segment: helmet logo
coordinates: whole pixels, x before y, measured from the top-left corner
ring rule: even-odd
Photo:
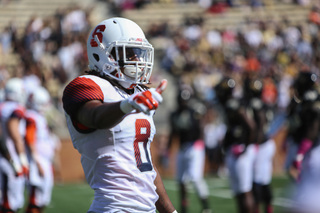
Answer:
[[[94,38],[95,38],[96,35],[97,37],[102,44],[102,40],[103,36],[102,31],[103,33],[106,27],[105,25],[98,25],[95,29],[91,36],[92,36],[92,38],[90,42],[91,47],[97,47],[99,46],[97,42],[96,42]]]

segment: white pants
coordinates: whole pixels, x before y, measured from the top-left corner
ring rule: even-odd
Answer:
[[[52,168],[52,164],[49,160],[42,158],[41,157],[40,163],[42,168],[44,172],[44,176],[42,177],[40,176],[38,168],[33,160],[30,163],[30,172],[28,184],[30,190],[32,186],[36,187],[34,201],[35,199],[35,205],[36,205],[40,207],[49,205],[51,200],[52,189],[54,184],[54,181]]]
[[[257,148],[255,144],[251,144],[247,146],[246,151],[239,156],[236,156],[232,153],[231,148],[227,150],[226,157],[226,164],[228,168],[229,172],[229,179],[232,191],[233,191],[234,195],[251,191],[252,190],[253,176],[253,170],[255,157]]]
[[[23,176],[16,177],[13,169],[9,162],[4,158],[0,156],[0,188],[2,194],[1,199],[1,205],[5,204],[4,203],[4,195],[7,195],[8,200],[9,208],[15,211],[23,207],[24,203],[24,197],[25,181],[25,177]]]
[[[179,151],[177,157],[177,178],[180,183],[192,182],[195,186],[198,192],[200,197],[204,198],[208,196],[209,192],[208,188],[203,177],[204,173],[205,159],[205,149],[204,142],[200,140],[192,143],[185,144]]]
[[[254,166],[254,182],[259,184],[266,185],[270,184],[271,180],[272,180],[273,162],[273,157],[275,153],[275,148],[276,150],[274,139],[270,139],[264,143],[260,144],[258,147],[258,152],[257,152],[255,161]]]

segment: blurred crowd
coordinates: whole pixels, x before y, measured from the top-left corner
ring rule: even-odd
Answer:
[[[290,100],[289,88],[299,71],[305,67],[309,67],[312,72],[319,74],[319,25],[314,17],[318,14],[318,7],[314,6],[310,12],[310,16],[307,22],[297,25],[289,21],[288,17],[283,17],[281,21],[276,21],[271,18],[263,19],[259,19],[252,17],[245,20],[240,26],[230,27],[223,29],[206,30],[204,26],[205,20],[201,17],[191,17],[186,18],[184,23],[181,27],[175,28],[171,27],[166,23],[156,26],[151,26],[148,33],[150,37],[163,37],[167,38],[168,46],[163,49],[164,53],[161,59],[161,67],[174,77],[176,85],[189,84],[194,91],[194,97],[206,105],[211,105],[215,102],[213,86],[217,84],[223,76],[228,76],[234,78],[238,82],[235,94],[237,96],[243,96],[242,85],[243,79],[246,73],[254,73],[258,75],[264,83],[262,98],[265,103],[273,110],[282,110],[286,108]]]
[[[206,9],[209,11],[213,12],[214,10],[222,12],[225,8],[223,7],[228,7],[249,6],[254,9],[258,8],[263,7],[267,4],[273,4],[277,1],[269,0],[268,1],[262,0],[242,0],[244,1],[238,0],[157,0],[153,1],[149,0],[100,0],[105,1],[110,5],[110,11],[115,14],[120,15],[123,11],[135,9],[139,9],[143,8],[147,4],[152,2],[157,3],[175,3],[179,4],[190,3],[198,3],[201,7]],[[309,4],[312,2],[309,0],[280,0],[279,2],[296,4],[304,6]]]
[[[176,28],[170,26],[168,22],[161,24],[151,24],[147,32],[147,37],[151,39],[165,36],[168,42],[167,48],[163,48],[164,53],[157,55],[161,61],[161,67],[173,76],[176,82],[191,84],[197,97],[204,102],[212,102],[214,94],[212,87],[222,75],[229,74],[240,80],[243,72],[258,72],[266,83],[263,99],[271,106],[279,105],[284,108],[288,100],[286,89],[299,70],[299,66],[308,65],[313,71],[318,72],[319,55],[317,45],[319,45],[318,27],[319,21],[319,12],[316,4],[310,12],[309,21],[302,25],[297,26],[284,17],[281,22],[270,19],[258,20],[252,17],[242,21],[243,25],[231,28],[212,30],[207,31],[204,27],[204,17],[186,17],[185,22]],[[54,15],[43,18],[35,16],[31,18],[20,36],[13,20],[1,33],[1,55],[4,60],[10,60],[10,53],[18,55],[18,62],[12,67],[6,67],[3,62],[0,66],[2,84],[11,76],[24,78],[30,85],[41,84],[48,89],[57,108],[61,108],[60,103],[61,89],[66,82],[87,69],[87,61],[85,47],[88,32],[91,28],[90,15],[92,8],[82,8],[76,4],[70,7],[58,9]],[[126,9],[115,10],[115,8],[131,4],[128,9],[138,9],[150,1],[111,1],[107,3],[115,14]],[[241,90],[237,93],[241,96]]]
[[[21,34],[15,25],[14,21],[10,22],[3,30],[0,35],[1,43],[1,47],[0,51],[2,60],[2,64],[0,64],[1,80],[3,85],[9,77],[15,77],[23,78],[28,87],[34,87],[38,85],[44,86],[50,93],[55,108],[51,116],[53,124],[57,127],[61,126],[61,117],[58,112],[61,114],[60,106],[62,87],[71,79],[87,69],[86,45],[87,35],[91,27],[89,18],[90,16],[91,8],[83,8],[77,5],[73,5],[66,8],[59,8],[54,15],[43,18],[35,16],[30,18]],[[5,61],[10,61],[12,56],[17,56],[13,66],[6,66]]]
[[[226,75],[235,78],[239,83],[235,91],[236,96],[242,96],[242,79],[245,73],[257,73],[264,83],[262,98],[267,105],[274,110],[285,109],[290,100],[289,87],[301,68],[307,66],[315,73],[319,73],[320,54],[319,49],[319,26],[320,22],[319,5],[314,5],[311,10],[306,22],[300,25],[291,22],[284,16],[281,21],[276,21],[271,18],[259,19],[252,17],[243,20],[242,25],[220,29],[208,30],[204,27],[205,20],[202,16],[196,17],[186,17],[184,23],[177,27],[173,27],[167,22],[160,24],[151,24],[147,31],[147,36],[151,41],[160,37],[166,39],[167,45],[157,50],[161,54],[155,54],[160,63],[160,68],[166,71],[172,77],[176,85],[190,85],[193,91],[193,97],[198,100],[206,106],[210,106],[215,102],[213,86],[217,84],[222,77]],[[78,4],[71,7],[58,9],[54,15],[45,18],[31,17],[22,34],[18,35],[15,23],[11,22],[0,34],[1,42],[1,55],[4,60],[8,60],[11,53],[18,55],[18,62],[12,67],[6,67],[3,62],[0,66],[2,87],[8,78],[15,76],[23,78],[30,87],[40,84],[47,88],[53,100],[54,105],[59,111],[61,107],[60,101],[61,89],[68,81],[87,69],[86,44],[88,32],[91,28],[90,15],[92,8],[81,8]],[[110,1],[110,5],[128,2],[134,3],[133,8],[150,2],[146,1]]]
[[[303,146],[301,140],[307,133],[306,127],[308,123],[300,111],[300,106],[308,115],[314,109],[318,99],[313,100],[312,107],[304,105],[304,99],[298,100],[295,94],[299,88],[294,88],[298,83],[302,73],[313,73],[305,79],[303,89],[314,86],[318,97],[319,90],[318,81],[312,75],[319,76],[319,41],[320,37],[318,17],[319,13],[319,5],[314,4],[304,22],[298,25],[283,15],[282,20],[276,20],[271,17],[265,18],[249,17],[238,26],[215,29],[207,29],[205,24],[206,20],[201,15],[197,17],[186,17],[182,26],[174,27],[165,22],[158,25],[151,25],[147,35],[151,38],[160,38],[165,40],[167,45],[162,46],[160,66],[171,76],[176,89],[177,96],[172,100],[176,102],[176,108],[172,108],[173,113],[170,115],[173,120],[169,128],[169,139],[160,141],[172,143],[172,134],[181,134],[176,139],[179,144],[177,163],[178,175],[181,168],[191,166],[203,159],[198,156],[192,163],[186,162],[192,158],[189,154],[199,152],[199,141],[191,137],[185,139],[191,132],[203,140],[210,166],[210,173],[219,175],[227,170],[232,189],[237,201],[239,212],[252,212],[262,203],[265,212],[272,212],[272,191],[270,187],[271,177],[273,171],[272,162],[276,147],[274,137],[282,127],[293,129],[297,146]],[[294,160],[296,153],[287,153],[293,147],[288,142],[291,132],[289,132],[287,137],[276,146],[283,148],[280,152],[286,153],[287,168],[281,168],[284,173],[292,167],[299,168],[291,164]],[[199,176],[194,179],[190,171],[190,180],[194,184],[200,198],[205,200],[206,187],[199,183],[203,181]],[[246,123],[250,118],[244,118],[240,116],[242,109],[254,122],[251,129],[250,122]],[[296,112],[290,112],[292,101],[297,103]],[[189,156],[183,158],[184,166],[179,165],[179,157],[185,154]],[[297,123],[290,120],[293,113],[299,118]],[[160,157],[161,160],[169,158],[165,150]],[[199,127],[203,130],[200,135],[193,132]],[[313,161],[314,165],[304,168],[317,168],[318,162]],[[219,93],[217,86],[224,87],[225,91]],[[184,200],[182,195],[181,209],[185,209]],[[316,147],[318,143],[315,138],[311,146]],[[182,104],[181,100],[188,101],[188,107]],[[203,162],[194,167],[203,169]],[[253,199],[257,206],[248,206]],[[316,125],[307,129],[317,131]],[[310,193],[302,186],[304,195]],[[257,134],[255,139],[250,138],[252,133]],[[199,117],[203,119],[199,122],[194,121]],[[261,112],[266,120],[262,122]],[[299,200],[300,204],[304,206],[303,200]],[[318,119],[316,111],[314,121]],[[263,136],[258,140],[260,132]],[[261,100],[254,100],[253,96]],[[187,116],[189,110],[193,112]],[[312,210],[319,208],[312,206]],[[311,204],[316,206],[316,201]],[[256,154],[255,149],[260,150]],[[185,192],[182,186],[181,192]],[[193,127],[197,123],[197,128]]]
[[[223,161],[215,149],[222,140],[226,131],[222,109],[219,108],[215,86],[223,79],[227,77],[236,80],[233,97],[240,98],[245,95],[245,82],[249,75],[262,82],[261,101],[267,106],[268,119],[275,121],[285,113],[292,98],[291,87],[301,70],[307,70],[319,76],[320,72],[320,5],[315,3],[311,8],[305,22],[297,25],[284,16],[279,21],[270,16],[266,18],[248,17],[239,26],[207,29],[204,16],[188,16],[180,26],[171,26],[169,22],[153,23],[145,31],[147,37],[151,43],[160,39],[165,40],[165,45],[156,46],[156,59],[157,64],[152,79],[155,83],[162,71],[169,76],[175,95],[164,93],[164,97],[171,95],[171,101],[175,103],[169,106],[164,113],[168,116],[178,108],[184,91],[188,91],[188,97],[189,103],[196,112],[205,118],[200,122],[203,128],[203,138],[207,149],[212,150],[216,154],[209,153],[208,157],[215,163]],[[43,18],[35,16],[31,18],[20,35],[14,22],[8,23],[7,27],[0,33],[0,55],[3,60],[11,60],[12,54],[19,57],[17,61],[13,66],[6,66],[4,62],[0,63],[0,99],[4,100],[4,87],[9,78],[16,77],[23,79],[26,88],[32,91],[40,85],[47,89],[52,99],[53,107],[48,121],[55,131],[64,130],[58,133],[60,137],[65,136],[65,125],[60,122],[64,119],[61,103],[61,93],[65,85],[72,79],[87,70],[88,60],[86,54],[86,44],[88,34],[92,27],[90,20],[92,8],[83,8],[77,5],[70,7],[58,9],[54,15]],[[152,1],[145,0],[127,1],[106,1],[113,15],[120,15],[125,9],[139,9]],[[166,149],[170,132],[158,135],[160,158],[167,159]],[[270,129],[269,135],[275,134],[280,123],[273,123],[274,127]],[[217,2],[194,1],[211,6]],[[309,1],[291,1],[303,5],[308,5]],[[230,7],[237,1],[225,1]],[[213,168],[214,172],[218,172],[218,168]],[[193,1],[177,1],[181,3]],[[253,1],[259,5],[261,1]]]

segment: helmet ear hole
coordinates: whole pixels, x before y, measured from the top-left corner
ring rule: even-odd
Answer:
[[[98,54],[94,53],[93,52],[93,56],[98,63],[100,60],[100,58]]]

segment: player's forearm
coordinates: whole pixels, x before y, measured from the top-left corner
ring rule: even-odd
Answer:
[[[19,131],[19,124],[20,120],[16,118],[15,118],[8,120],[7,126],[9,135],[11,138],[15,147],[17,153],[20,154],[25,152],[24,146],[24,142],[22,137]]]
[[[158,172],[156,168],[155,169],[157,173],[157,176],[154,182],[156,186],[156,191],[159,197],[158,201],[156,203],[156,207],[159,212],[160,213],[171,213],[175,211],[175,209],[173,205],[168,196],[162,181],[161,177]]]
[[[30,151],[31,156],[34,161],[38,161],[39,160],[38,153],[36,149],[34,142],[33,144],[29,144],[28,146],[28,150]]]
[[[77,118],[80,123],[88,127],[93,128],[100,129],[107,128],[111,128],[113,127],[120,122],[125,114],[121,111],[120,106],[120,102],[110,103],[102,103],[98,101],[92,101],[85,103],[79,110],[77,114]]]

